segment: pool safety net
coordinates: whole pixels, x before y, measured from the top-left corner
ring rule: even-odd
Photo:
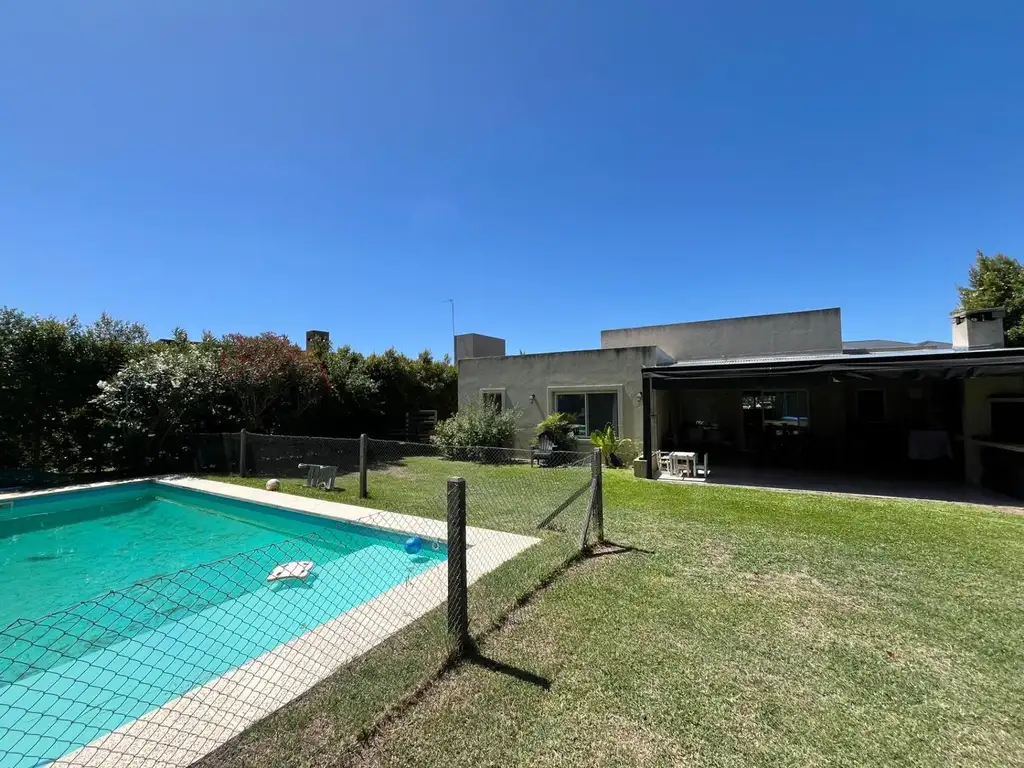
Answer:
[[[266,740],[287,741],[297,763],[326,754],[343,755],[379,718],[454,662],[454,652],[486,636],[528,595],[580,554],[600,533],[603,523],[599,461],[591,454],[564,454],[531,461],[530,451],[467,448],[455,455],[422,445],[370,440],[366,442],[367,497],[346,480],[331,490],[306,487],[302,477],[283,478],[283,490],[346,503],[347,518],[372,529],[379,542],[355,546],[344,530],[293,538],[184,571],[161,575],[40,617],[27,618],[0,629],[0,768],[26,768],[39,765],[126,766],[247,765],[263,751]],[[323,459],[333,449],[340,469],[352,445],[344,441],[248,435],[254,456]],[[463,477],[465,538],[452,537],[451,477]],[[315,563],[306,579],[266,580],[276,566],[305,560]],[[452,544],[467,576],[458,593],[450,596]],[[451,623],[461,610],[467,620],[464,629]],[[286,495],[264,492],[265,498],[276,504]],[[8,595],[32,585],[8,586]],[[258,457],[251,471],[261,472]]]

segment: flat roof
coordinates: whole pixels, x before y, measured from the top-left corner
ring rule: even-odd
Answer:
[[[683,321],[606,329],[601,330],[601,334],[648,330],[718,323],[731,323],[736,321],[757,320],[805,315],[841,313],[841,307],[827,307],[821,308],[751,315],[733,316],[721,318],[708,318],[696,320]]]
[[[892,350],[916,348],[926,348],[930,347],[942,349],[953,349],[952,343],[933,340],[928,340],[917,342],[911,342],[883,339],[868,339],[864,340],[843,340],[843,350],[856,350],[860,349],[869,350],[875,349],[882,350]]]
[[[480,360],[511,359],[564,356],[586,354],[603,354],[611,356],[629,351],[642,350],[648,351],[655,350],[668,357],[661,348],[654,344],[639,344],[637,345],[626,345],[618,347],[593,347],[581,349],[526,353],[508,353],[500,355],[485,355],[477,357],[460,358],[459,363]]]
[[[973,350],[953,349],[917,349],[906,351],[888,351],[871,354],[828,353],[682,361],[668,365],[643,367],[643,373],[651,378],[708,379],[803,373],[858,372],[885,374],[909,373],[917,371],[931,375],[951,374],[955,377],[975,375],[972,369],[983,368],[987,376],[1024,372],[1024,347]]]

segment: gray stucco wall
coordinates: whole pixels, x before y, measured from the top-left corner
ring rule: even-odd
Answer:
[[[601,344],[604,349],[634,346],[657,346],[676,360],[710,359],[799,353],[842,352],[841,314],[838,308],[817,310],[687,323],[607,330],[601,332]]]
[[[454,340],[455,360],[457,362],[462,359],[467,358],[497,356],[503,356],[506,352],[506,341],[501,338],[488,336],[481,334],[472,333],[456,335]]]
[[[975,440],[991,435],[992,430],[990,397],[995,394],[1004,393],[1014,393],[1024,391],[1024,376],[996,376],[965,379],[964,383],[963,430],[965,445],[965,477],[969,483],[980,485],[982,477],[981,447]]]
[[[641,367],[656,364],[660,351],[654,347],[635,347],[499,357],[463,359],[459,361],[459,402],[463,403],[478,399],[482,390],[503,390],[505,407],[513,407],[522,412],[516,447],[529,447],[537,423],[552,412],[554,391],[614,391],[619,395],[620,435],[638,440],[642,440],[642,403],[637,403],[637,394],[642,392]],[[580,440],[581,448],[590,447],[589,440]],[[535,402],[530,402],[530,395],[535,395]]]

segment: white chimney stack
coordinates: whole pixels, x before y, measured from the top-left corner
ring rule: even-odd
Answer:
[[[975,310],[959,310],[951,314],[953,345],[954,349],[969,350],[995,349],[1004,347],[1004,324],[1005,308],[988,308]]]

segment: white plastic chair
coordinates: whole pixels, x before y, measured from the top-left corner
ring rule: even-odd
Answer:
[[[668,474],[672,474],[671,460],[668,455],[661,451],[657,451],[654,455],[660,472]]]
[[[306,487],[315,488],[322,488],[325,490],[333,490],[337,471],[337,466],[310,464],[301,463],[297,466],[301,469],[307,469]]]

